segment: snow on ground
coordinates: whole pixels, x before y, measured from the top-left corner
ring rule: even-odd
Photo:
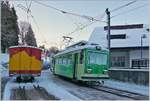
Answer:
[[[38,84],[42,87],[46,89],[48,93],[49,93],[57,97],[62,100],[78,100],[80,99],[76,97],[63,88],[61,87],[60,87],[53,82],[49,80],[51,79],[49,78],[48,80],[49,75],[50,76],[49,73],[51,71],[46,72],[46,73],[44,72],[43,71],[41,77],[37,78],[38,79],[34,82],[36,83],[31,84],[33,83],[21,83],[20,85],[21,87],[25,86],[27,90],[28,89],[32,89],[33,88],[33,84],[37,85]],[[15,88],[19,88],[19,84],[17,82],[13,82],[15,81],[15,78],[13,78],[9,81],[8,82],[5,87],[3,96],[3,100],[9,100],[11,95],[11,90]],[[8,69],[7,69],[1,65],[2,64],[8,63],[9,59],[9,55],[7,54],[1,54],[1,64],[0,62],[1,72],[1,77],[9,77],[9,74]]]
[[[7,84],[6,84],[3,96],[3,100],[10,100],[11,93],[12,89],[19,88],[19,85],[21,87],[25,86],[27,90],[28,89],[32,89],[33,88],[33,84],[31,83],[26,83],[28,84],[24,83],[20,83],[20,84],[16,82],[15,83],[15,78],[13,78],[9,81],[8,82]]]
[[[8,77],[9,75],[9,74],[8,70],[4,67],[3,67],[0,65],[1,68],[4,68],[2,69],[1,70],[1,74],[0,72],[1,76],[2,77]]]
[[[5,54],[1,54],[0,58],[1,56],[1,64],[6,63],[8,63],[9,59],[9,54],[7,53],[3,53]]]
[[[149,96],[149,86],[139,85],[134,84],[130,83],[121,82],[112,80],[106,80],[104,84],[104,85],[114,88],[125,90],[137,93]]]
[[[7,69],[8,64],[9,60],[9,54],[7,53],[4,54],[3,52],[1,55],[0,53],[0,66],[1,76],[8,76],[8,72],[6,71]]]
[[[40,81],[39,84],[41,86],[47,90],[48,92],[48,93],[52,94],[57,97],[61,99],[62,100],[81,100],[79,98],[73,95],[63,88],[59,86],[54,82],[49,79],[51,79],[50,76],[50,71],[48,70],[47,69],[45,73],[42,73],[42,75],[39,81]]]
[[[6,84],[3,94],[4,92],[3,96],[3,100],[10,100],[11,92],[12,88],[16,88],[14,87],[14,83],[13,85],[10,81]],[[15,84],[15,86],[16,86],[16,85]]]
[[[20,84],[16,82],[14,82],[15,80],[15,78],[13,78],[9,81],[8,82],[5,87],[4,93],[3,100],[10,100],[11,92],[11,90],[15,88],[19,88],[19,84],[22,88],[24,85],[26,89],[33,89],[33,84],[37,86],[39,83],[39,86],[45,88],[45,89],[49,94],[53,95],[62,100],[80,100],[79,98],[73,95],[63,88],[59,86],[54,82],[50,80],[49,75],[50,77],[49,72],[50,72],[49,70],[45,70],[44,72],[43,70],[41,77],[37,78],[35,82],[33,83],[20,83]]]

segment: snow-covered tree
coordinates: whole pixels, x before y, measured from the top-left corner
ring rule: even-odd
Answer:
[[[25,39],[25,35],[27,34],[30,24],[28,22],[24,21],[20,21],[19,24],[20,33],[19,36],[19,44],[21,45],[25,45],[26,44]]]
[[[25,41],[27,45],[33,46],[37,46],[36,37],[35,39],[34,33],[32,29],[31,25],[30,25],[27,32],[25,36]]]
[[[7,1],[1,1],[1,50],[3,53],[6,52],[6,49],[7,51],[8,47],[16,45],[18,45],[18,38],[19,30],[18,25],[16,12],[14,8],[15,7],[10,7],[9,2]]]

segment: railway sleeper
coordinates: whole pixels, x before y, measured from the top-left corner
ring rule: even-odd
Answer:
[[[21,87],[20,85],[19,88],[19,93],[21,98],[24,98],[19,100],[28,100],[28,98],[26,94],[25,87],[26,86]]]
[[[46,89],[44,89],[38,85],[38,86],[33,85],[34,89],[42,96],[47,100],[60,100],[54,96],[50,94],[46,91],[44,90]]]
[[[34,89],[39,89],[40,88],[39,83],[37,86],[33,84]]]
[[[144,95],[137,94],[130,92],[116,89],[104,87],[102,86],[99,88],[95,87],[91,87],[97,90],[103,91],[106,92],[120,96],[125,97],[131,98],[135,100],[147,100],[150,98],[148,96],[144,96]]]

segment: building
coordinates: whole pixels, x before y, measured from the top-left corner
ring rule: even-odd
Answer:
[[[148,68],[149,66],[149,27],[148,25],[140,24],[133,24],[131,25],[117,25],[111,26],[111,37],[110,35],[111,41],[111,67],[116,68]],[[104,27],[99,27],[95,28],[91,35],[88,42],[100,44],[101,46],[106,48],[107,46],[107,28],[106,26]]]

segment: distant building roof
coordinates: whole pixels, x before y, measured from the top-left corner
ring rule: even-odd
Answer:
[[[130,25],[119,25],[111,26],[111,48],[123,48],[140,47],[141,45],[141,38],[144,33],[146,36],[146,38],[143,38],[142,41],[144,47],[149,47],[149,32],[150,31],[146,30],[150,28],[146,25],[142,24],[134,24]],[[96,43],[106,48],[107,46],[107,30],[104,30],[108,28],[105,25],[105,27],[96,27],[93,31],[88,41],[91,43]]]
[[[111,30],[117,30],[126,29],[130,29],[143,28],[143,24],[132,24],[130,25],[115,25],[110,27]],[[104,30],[107,30],[108,29],[107,26],[104,26]]]

